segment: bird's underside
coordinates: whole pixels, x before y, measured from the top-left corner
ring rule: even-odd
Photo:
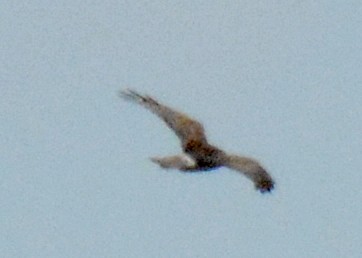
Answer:
[[[242,172],[246,176],[254,182],[256,188],[263,192],[271,191],[274,187],[274,183],[272,178],[258,162],[250,158],[228,154],[216,147],[209,144],[206,138],[203,127],[200,123],[192,119],[186,115],[162,104],[150,96],[140,94],[132,90],[121,91],[121,96],[127,99],[131,100],[140,104],[158,116],[166,123],[168,127],[172,129],[181,141],[183,154],[165,157],[155,157],[150,160],[158,164],[163,168],[168,169],[178,169],[185,172],[192,172],[205,171],[217,168],[223,166]]]

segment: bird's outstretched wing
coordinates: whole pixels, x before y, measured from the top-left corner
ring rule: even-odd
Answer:
[[[274,187],[274,182],[270,175],[266,171],[258,162],[252,159],[235,155],[228,155],[224,163],[225,166],[230,168],[241,172],[250,179],[254,182],[256,188],[262,192],[270,192]]]
[[[142,95],[132,90],[128,89],[120,92],[120,96],[138,103],[145,107],[160,117],[176,134],[184,145],[191,141],[202,142],[206,142],[206,138],[203,126],[199,122],[192,119],[186,115],[158,102],[158,101],[151,97],[146,95]]]

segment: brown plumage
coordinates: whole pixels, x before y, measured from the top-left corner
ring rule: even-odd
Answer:
[[[262,192],[271,191],[274,187],[274,183],[272,178],[258,162],[250,158],[229,154],[212,145],[209,144],[206,138],[203,126],[199,122],[192,119],[186,115],[160,103],[151,97],[142,95],[132,90],[128,89],[121,92],[121,96],[127,99],[137,102],[157,115],[176,133],[181,142],[182,148],[184,153],[179,155],[164,157],[155,157],[150,159],[165,169],[174,168],[186,172],[190,172],[205,171],[217,168],[223,166],[242,172],[246,176],[254,182],[256,188]]]

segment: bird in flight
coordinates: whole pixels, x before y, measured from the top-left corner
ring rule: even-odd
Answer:
[[[178,169],[184,172],[195,172],[212,170],[223,166],[240,172],[254,182],[255,187],[263,193],[271,191],[274,187],[274,181],[265,169],[255,160],[250,158],[228,153],[212,145],[208,142],[202,125],[197,121],[180,112],[161,103],[155,99],[147,95],[142,95],[130,89],[127,89],[120,92],[120,96],[128,100],[138,103],[155,114],[165,122],[169,128],[173,130],[180,140],[183,152],[182,154],[164,157],[152,157],[151,160],[163,168],[168,169]]]

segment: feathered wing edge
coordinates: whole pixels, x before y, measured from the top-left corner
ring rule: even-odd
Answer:
[[[166,123],[169,128],[173,130],[175,134],[179,137],[183,145],[187,143],[191,140],[196,140],[202,142],[207,142],[203,126],[197,121],[189,117],[185,114],[174,109],[159,102],[155,99],[147,95],[142,95],[135,91],[130,89],[126,89],[119,92],[120,97],[138,103],[146,108],[158,116]]]
[[[266,171],[257,161],[250,158],[233,155],[228,155],[225,159],[224,166],[225,166],[231,169],[236,170],[242,173],[254,182],[256,188],[262,192],[262,193],[266,192],[270,192],[274,187],[274,182],[272,178]]]
[[[150,102],[152,102],[152,104],[157,104],[155,101],[148,96],[144,96],[133,90],[126,88],[128,89],[120,90],[119,92],[119,96],[124,99],[127,100],[137,102],[148,107],[150,106]]]

